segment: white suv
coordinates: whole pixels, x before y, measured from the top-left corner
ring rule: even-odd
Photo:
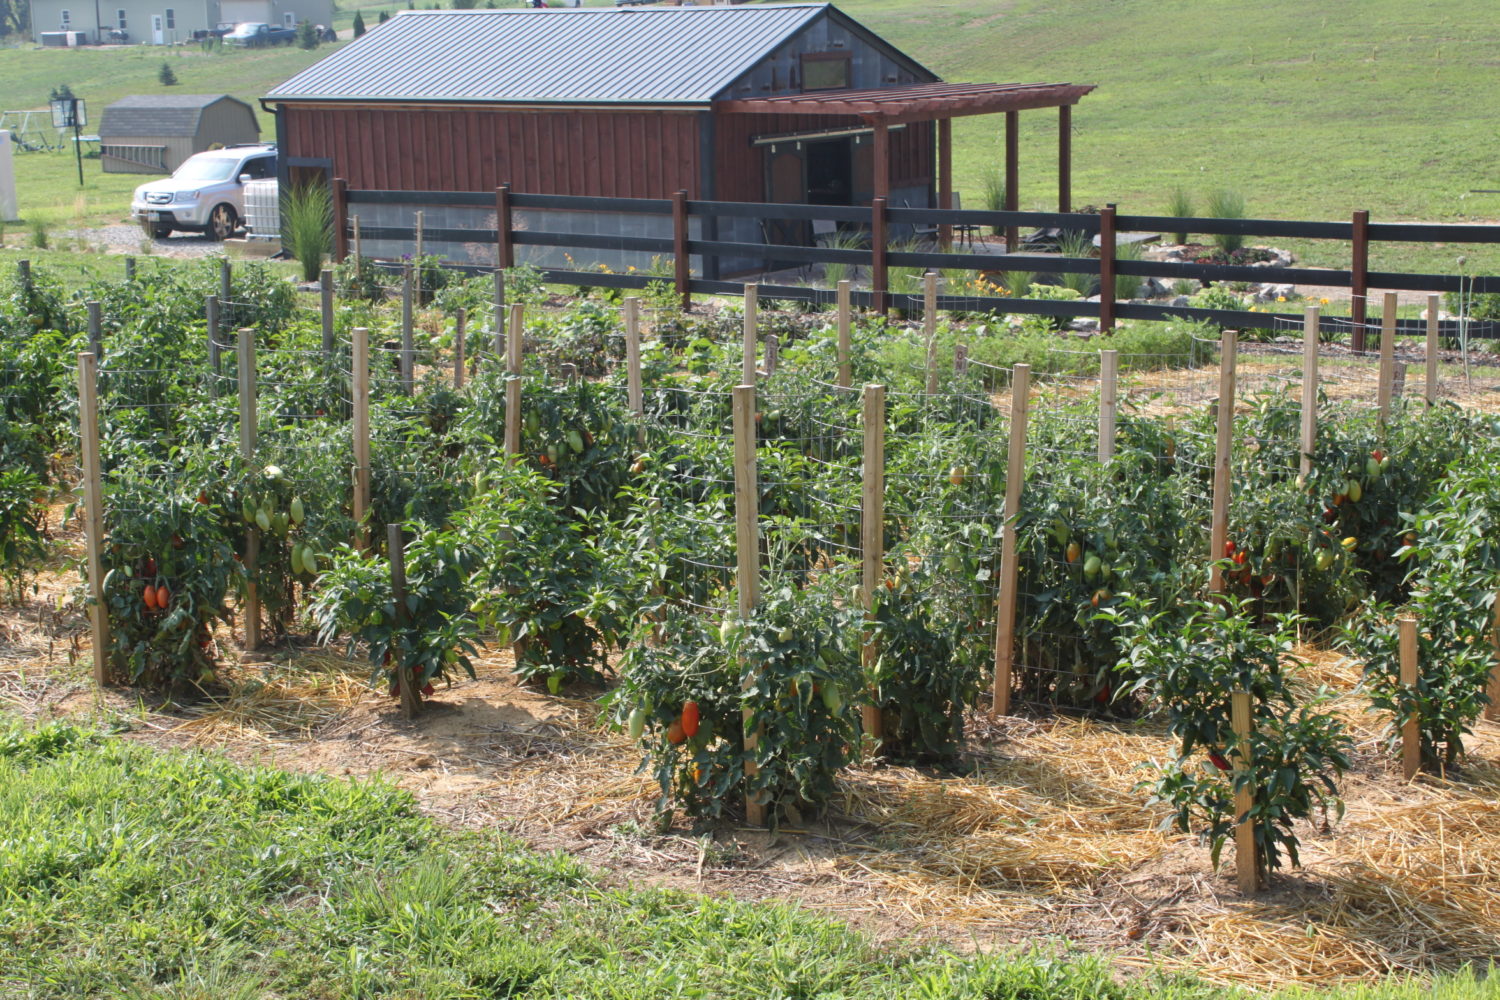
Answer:
[[[230,147],[198,153],[185,160],[170,178],[143,184],[135,190],[131,205],[131,217],[150,236],[161,239],[175,230],[203,232],[220,241],[233,234],[244,215],[243,180],[276,177],[276,147],[270,143]]]

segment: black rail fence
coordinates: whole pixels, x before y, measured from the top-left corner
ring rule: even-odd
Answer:
[[[1098,300],[1047,300],[1002,296],[940,294],[937,309],[1092,318],[1107,332],[1117,320],[1199,320],[1233,328],[1301,328],[1303,313],[1218,309],[1115,300],[1115,277],[1328,286],[1351,290],[1351,316],[1320,316],[1320,328],[1331,333],[1350,331],[1353,349],[1364,350],[1369,291],[1479,294],[1500,292],[1500,276],[1370,271],[1368,263],[1371,242],[1438,243],[1454,248],[1500,244],[1500,226],[1370,222],[1364,211],[1346,222],[1121,215],[1111,206],[1096,213],[1017,212],[890,207],[880,198],[868,207],[689,200],[683,192],[667,200],[523,194],[503,186],[492,192],[352,190],[340,179],[334,181],[336,255],[343,260],[356,239],[377,245],[463,248],[449,263],[478,270],[515,266],[518,248],[530,247],[548,283],[640,290],[654,281],[670,280],[686,308],[694,295],[742,294],[747,282],[720,276],[816,264],[838,264],[866,271],[868,288],[852,291],[852,304],[867,309],[921,311],[924,297],[889,290],[890,268],[956,270],[991,275],[1013,272],[1088,274],[1099,280]],[[1350,269],[1120,259],[1115,252],[1117,233],[1186,232],[1198,235],[1331,240],[1350,244]],[[1053,229],[1098,237],[1098,257],[1073,257],[1047,253],[955,251],[950,242],[952,231],[1011,233],[1020,228]],[[646,268],[555,267],[557,257],[574,251],[604,252],[620,259],[671,259],[671,276],[645,273]],[[1500,322],[1444,320],[1439,325],[1439,336],[1500,340]],[[823,302],[832,289],[757,282],[762,298]],[[771,241],[772,223],[790,224],[806,238],[802,245]],[[938,235],[937,250],[911,250],[909,236],[922,231]],[[1397,335],[1425,336],[1425,319],[1399,319]],[[840,245],[819,245],[810,235],[817,221]],[[417,212],[439,225],[417,224]]]

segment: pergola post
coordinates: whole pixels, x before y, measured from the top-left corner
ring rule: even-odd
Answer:
[[[938,154],[938,208],[942,210],[951,210],[952,203],[952,118],[940,118],[937,122]],[[951,250],[953,227],[947,223],[940,223],[938,227],[939,244],[944,252]]]
[[[889,125],[883,121],[876,121],[873,126],[873,157],[872,244],[872,268],[871,281],[875,312],[885,313],[888,304],[886,258],[888,233],[885,214],[889,202],[890,184],[890,162]]]
[[[1018,199],[1019,139],[1019,111],[1006,111],[1004,136],[1005,148],[1005,209],[1008,213],[1017,211]],[[1014,226],[1007,226],[1005,230],[1006,252],[1016,252],[1018,243],[1018,229]]]
[[[1063,105],[1058,108],[1059,119],[1058,153],[1059,161],[1058,194],[1059,213],[1071,213],[1071,179],[1072,159],[1071,136],[1071,105]]]

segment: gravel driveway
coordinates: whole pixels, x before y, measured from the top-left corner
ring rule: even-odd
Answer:
[[[180,258],[194,258],[211,256],[223,253],[223,244],[200,233],[175,233],[165,238],[148,238],[140,226],[119,224],[72,231],[67,236],[72,239],[84,241],[109,253],[147,255]]]

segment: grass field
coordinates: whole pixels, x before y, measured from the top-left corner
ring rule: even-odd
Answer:
[[[1180,978],[1116,981],[1105,961],[1065,952],[965,957],[901,941],[882,945],[836,922],[787,905],[746,903],[620,883],[561,854],[537,854],[501,834],[448,832],[420,814],[411,796],[384,785],[240,767],[214,755],[161,751],[63,724],[26,731],[0,715],[0,997],[98,997],[239,1000],[281,997],[471,999],[492,997],[646,998],[884,998],[1074,1000],[1227,1000],[1248,995]],[[1319,995],[1326,1000],[1496,1000],[1500,979],[1463,976],[1430,982],[1394,983]]]
[[[1500,195],[1469,192],[1500,186],[1490,138],[1500,133],[1500,105],[1489,99],[1500,87],[1494,40],[1500,33],[1500,7],[1457,0],[1330,0],[1313,8],[1299,0],[1273,0],[1252,6],[1228,0],[988,0],[979,4],[949,0],[844,0],[840,6],[948,79],[1074,81],[1099,85],[1075,112],[1075,204],[1115,202],[1122,212],[1158,212],[1175,185],[1191,191],[1201,209],[1207,191],[1223,187],[1243,193],[1251,216],[1337,220],[1362,207],[1378,220],[1500,221]],[[205,54],[193,46],[171,51],[134,47],[102,50],[0,49],[0,105],[42,107],[51,87],[66,81],[97,111],[119,95],[155,92],[162,58],[172,61],[182,93],[227,91],[250,101],[328,51],[275,50]],[[1056,116],[1046,111],[1022,114],[1021,207],[1054,208]],[[18,156],[23,209],[61,219],[77,215],[72,163],[61,156]],[[999,159],[1001,121],[985,117],[958,120],[957,186],[976,205],[982,177]],[[1451,270],[1456,252],[1449,248],[1375,247],[1372,268]],[[132,178],[101,178],[96,161],[90,165],[85,217],[117,217]],[[1328,248],[1303,244],[1300,256],[1319,264],[1348,263]],[[345,33],[355,5],[344,4],[336,23]],[[396,5],[359,3],[369,17]],[[1494,255],[1470,253],[1470,269]]]

